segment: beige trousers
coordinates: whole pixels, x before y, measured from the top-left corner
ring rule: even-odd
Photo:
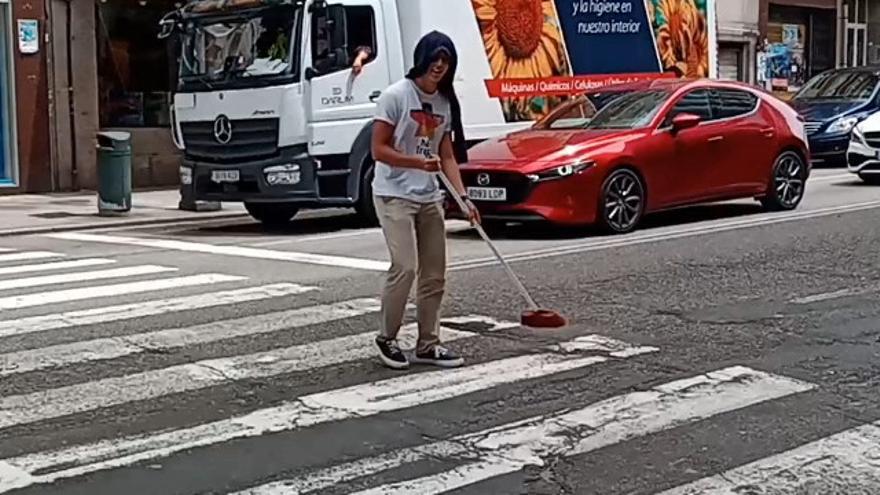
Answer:
[[[401,326],[410,292],[414,281],[418,279],[416,294],[417,316],[419,334],[417,352],[428,351],[439,342],[439,313],[445,290],[446,260],[446,235],[442,203],[423,204],[399,198],[375,197],[374,202],[390,255],[391,263],[382,294],[381,314],[382,322],[381,335],[395,340]]]

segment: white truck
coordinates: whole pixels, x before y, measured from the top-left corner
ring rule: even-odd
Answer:
[[[171,110],[173,138],[184,157],[179,171],[183,201],[243,202],[249,213],[264,224],[285,224],[302,208],[352,207],[369,223],[376,221],[371,199],[372,161],[370,149],[371,124],[377,98],[388,85],[404,76],[411,66],[413,49],[423,34],[436,29],[452,37],[460,54],[455,85],[462,105],[465,135],[473,143],[530,126],[563,98],[600,85],[678,70],[678,75],[713,76],[715,71],[714,10],[713,0],[686,0],[662,5],[689,4],[693,12],[658,12],[654,0],[195,0],[163,18],[161,38],[174,37],[179,50],[179,82]],[[704,22],[689,36],[667,31],[681,23],[666,23],[672,15],[695,15]],[[687,49],[669,45],[681,39],[692,39],[699,56],[687,55]]]

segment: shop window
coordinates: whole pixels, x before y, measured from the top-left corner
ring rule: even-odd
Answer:
[[[176,59],[171,42],[158,39],[160,18],[180,5],[173,0],[152,0],[148,2],[137,0],[103,0],[98,3],[96,24],[97,34],[100,123],[102,127],[170,127],[169,108],[172,92],[176,82]]]
[[[331,11],[330,17],[324,18],[316,16],[312,23],[312,34],[313,44],[312,49],[313,67],[319,76],[350,69],[359,53],[365,53],[367,57],[365,64],[374,60],[377,52],[377,39],[375,25],[375,16],[372,6],[346,6],[336,15]]]

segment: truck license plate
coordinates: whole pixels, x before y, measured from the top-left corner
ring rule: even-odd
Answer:
[[[507,197],[505,188],[468,187],[468,195],[472,200],[493,201],[506,201]]]
[[[240,174],[238,170],[213,170],[211,176],[213,182],[221,183],[226,182],[238,182],[240,179]]]

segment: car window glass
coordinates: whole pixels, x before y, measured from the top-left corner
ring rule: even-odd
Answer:
[[[738,117],[750,113],[755,109],[758,99],[754,94],[746,91],[727,89],[720,89],[713,91],[711,101],[713,117],[720,119]]]
[[[669,113],[666,120],[667,124],[671,123],[672,119],[676,116],[683,113],[693,114],[698,116],[704,121],[708,121],[713,119],[710,104],[708,90],[699,89],[687,93],[680,99]]]

